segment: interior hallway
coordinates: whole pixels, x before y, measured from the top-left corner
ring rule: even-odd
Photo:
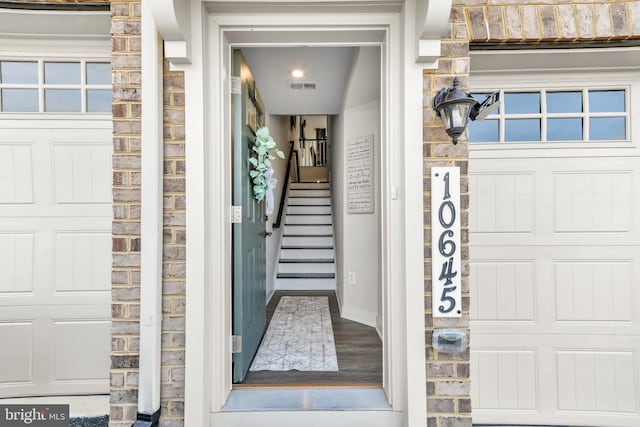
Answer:
[[[242,384],[234,384],[234,388],[268,386],[289,386],[326,385],[382,387],[382,343],[374,328],[345,319],[340,317],[337,300],[334,291],[276,291],[267,306],[267,322],[270,322],[272,316],[281,297],[286,295],[293,296],[328,296],[339,370],[338,372],[315,371],[249,371]]]

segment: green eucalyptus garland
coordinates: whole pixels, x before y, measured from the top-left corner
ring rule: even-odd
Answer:
[[[254,197],[257,201],[261,202],[265,197],[268,185],[264,175],[271,167],[271,161],[276,158],[270,153],[274,153],[283,160],[285,156],[283,152],[276,148],[276,143],[270,135],[268,127],[261,127],[256,131],[256,135],[252,151],[256,153],[257,157],[250,157],[248,160],[254,169],[250,170],[249,174],[252,179],[253,185],[253,191]]]

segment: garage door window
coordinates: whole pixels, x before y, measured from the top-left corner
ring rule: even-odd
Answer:
[[[500,91],[503,102],[499,109],[483,121],[470,122],[469,141],[473,143],[584,141],[619,141],[628,139],[628,97],[627,90],[623,88],[594,89],[517,91]],[[486,97],[486,93],[474,93],[473,96],[480,101]]]
[[[17,61],[1,60],[0,65],[0,111],[4,113],[32,113],[36,112],[57,113],[111,113],[111,65],[107,62],[71,61],[64,62],[43,60],[37,61]]]

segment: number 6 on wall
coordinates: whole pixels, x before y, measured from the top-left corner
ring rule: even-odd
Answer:
[[[458,167],[439,167],[431,169],[431,206],[432,242],[432,309],[433,317],[461,317],[462,313],[461,300],[461,286],[460,207],[460,175]]]

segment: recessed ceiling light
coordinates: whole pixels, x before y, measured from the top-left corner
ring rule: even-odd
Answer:
[[[295,78],[300,78],[304,77],[304,73],[303,70],[299,69],[293,69],[291,72],[291,76]]]

